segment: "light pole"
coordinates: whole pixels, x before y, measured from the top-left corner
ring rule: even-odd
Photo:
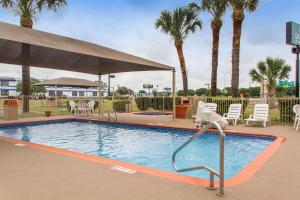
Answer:
[[[113,75],[109,74],[108,77],[108,95],[110,95],[110,80],[111,78],[115,78],[115,75]]]

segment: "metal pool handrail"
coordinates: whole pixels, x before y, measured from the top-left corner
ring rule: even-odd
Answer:
[[[215,175],[219,177],[219,186],[217,194],[219,196],[224,196],[224,139],[225,135],[220,125],[216,122],[209,122],[209,123],[196,133],[188,140],[179,147],[173,152],[172,159],[172,165],[176,172],[182,172],[198,170],[203,170],[201,169],[207,170],[210,174],[210,184],[208,188],[212,190],[216,189],[214,185],[214,177]],[[204,165],[191,167],[187,168],[178,169],[177,165],[176,164],[176,156],[178,152],[179,152],[191,142],[195,139],[201,135],[210,128],[214,127],[213,126],[217,128],[219,132],[220,136],[220,146],[219,161],[219,165],[220,171],[218,172],[215,170],[209,167]]]

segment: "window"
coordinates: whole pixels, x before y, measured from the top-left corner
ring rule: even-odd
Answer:
[[[79,96],[82,96],[80,97],[84,96],[84,92],[82,91],[80,91],[79,94]]]
[[[63,96],[63,92],[61,91],[57,91],[57,96]]]
[[[72,91],[72,96],[78,96],[78,92],[76,91]]]
[[[1,96],[9,96],[9,91],[7,90],[1,90]]]
[[[93,92],[92,94],[94,97],[97,96],[97,92]]]
[[[55,96],[55,91],[49,91],[49,96]]]
[[[0,84],[1,83],[0,85],[3,86],[9,86],[9,81],[7,80],[1,80]]]

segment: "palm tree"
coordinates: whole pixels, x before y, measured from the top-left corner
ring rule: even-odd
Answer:
[[[219,45],[219,41],[220,31],[223,24],[223,20],[222,19],[226,11],[228,4],[228,0],[203,0],[201,1],[200,2],[200,6],[195,3],[193,3],[189,4],[189,7],[193,9],[193,8],[197,10],[203,10],[208,12],[212,15],[211,26],[213,39],[212,46],[212,63],[211,82],[211,95],[216,97],[217,93],[217,77],[218,63]]]
[[[41,13],[43,9],[47,8],[45,9],[56,11],[61,7],[66,5],[66,0],[0,0],[0,5],[4,8],[8,9],[10,11],[14,14],[20,17],[20,24],[22,27],[31,28],[33,27],[33,19],[36,19],[37,14]],[[22,67],[22,82],[23,108],[23,112],[29,112],[29,99],[28,95],[30,95],[30,68],[26,62],[26,57],[29,57],[30,53],[30,46],[26,44],[22,44],[22,56],[24,63]]]
[[[183,50],[183,44],[189,33],[193,33],[198,29],[196,28],[202,29],[202,22],[198,18],[198,13],[194,10],[186,7],[182,7],[176,9],[172,11],[164,10],[162,11],[160,17],[155,21],[155,26],[158,30],[160,28],[163,33],[169,34],[174,42],[177,52],[179,59],[181,70],[183,83],[183,87],[184,95],[187,96],[188,92],[188,84],[186,66]]]
[[[245,11],[252,12],[256,10],[258,6],[259,0],[229,0],[229,4],[231,8],[233,11],[232,15],[233,25],[233,30],[232,51],[232,81],[231,79],[232,95],[233,97],[237,97],[238,95],[239,79],[239,72],[240,44],[241,34],[242,24],[245,18]]]
[[[249,73],[249,77],[250,76],[252,81],[255,82],[262,84],[262,83],[266,83],[267,88],[269,97],[274,97],[276,94],[276,84],[278,80],[286,79],[289,78],[289,73],[291,72],[291,68],[292,67],[287,64],[286,64],[285,60],[279,58],[275,58],[268,57],[265,61],[261,61],[257,64],[256,69],[251,69]]]

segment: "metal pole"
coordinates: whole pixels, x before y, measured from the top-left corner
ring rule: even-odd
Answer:
[[[299,51],[300,47],[298,44],[296,47],[296,78],[295,83],[296,81],[295,86],[295,96],[298,97],[299,97],[299,63],[300,65],[299,60]]]
[[[98,102],[98,114],[100,117],[101,113],[101,103],[102,89],[101,74],[99,74],[98,79],[99,83],[99,87]]]
[[[219,186],[217,195],[220,196],[224,196],[224,153],[225,155],[224,150],[224,134],[222,130],[222,129],[219,124],[216,123],[214,124],[220,127],[218,128],[220,132],[220,147],[219,164],[220,165],[219,168],[220,168],[219,171],[220,176],[219,177]]]
[[[108,75],[108,96],[110,96],[110,77],[111,77],[109,73]]]
[[[174,68],[172,71],[172,86],[173,102],[173,113],[172,117],[173,115],[173,120],[175,120],[176,116],[176,72]]]

